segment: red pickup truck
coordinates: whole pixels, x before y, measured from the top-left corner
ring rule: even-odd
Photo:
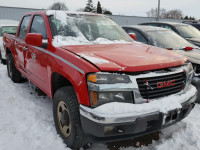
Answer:
[[[181,120],[188,115],[194,106],[196,98],[196,89],[190,84],[193,76],[193,70],[192,66],[185,57],[162,49],[134,42],[121,28],[106,16],[87,13],[76,13],[61,11],[49,11],[30,12],[24,15],[20,23],[16,36],[8,34],[4,34],[4,45],[6,51],[8,74],[12,81],[16,83],[21,82],[24,76],[27,78],[53,99],[53,111],[55,126],[59,135],[63,138],[64,142],[71,148],[79,148],[89,141],[98,142],[106,142],[132,138],[157,131]]]

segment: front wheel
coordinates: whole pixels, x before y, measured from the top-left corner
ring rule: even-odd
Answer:
[[[65,87],[61,88],[55,93],[53,107],[53,112],[55,125],[57,132],[62,138],[67,145],[69,147],[74,149],[79,148],[87,144],[87,137],[82,129],[80,121],[80,115],[78,103],[76,96],[76,94],[73,88],[74,87]]]
[[[192,81],[192,85],[194,85],[196,87],[197,91],[197,98],[196,103],[199,103],[200,105],[200,77],[194,77]]]
[[[16,69],[13,58],[12,54],[10,54],[12,53],[8,54],[7,61],[7,69],[8,75],[14,83],[19,83],[23,81],[23,79],[21,73]]]

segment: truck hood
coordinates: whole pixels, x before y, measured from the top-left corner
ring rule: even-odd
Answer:
[[[184,64],[187,59],[187,58],[177,53],[171,52],[164,49],[162,49],[147,45],[138,43],[134,42],[136,43],[116,44],[106,44],[104,45],[100,44],[96,45],[62,46],[63,49],[67,50],[72,52],[93,64],[94,65],[101,71],[113,71],[134,72],[152,70],[177,66]]]
[[[191,62],[196,64],[200,64],[200,49],[194,49],[191,51],[177,50],[175,51],[178,53],[187,57],[188,57],[189,61],[191,61]]]

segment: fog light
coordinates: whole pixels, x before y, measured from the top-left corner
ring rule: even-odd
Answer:
[[[115,130],[115,126],[107,126],[105,127],[104,128],[104,133],[107,133],[111,132]]]

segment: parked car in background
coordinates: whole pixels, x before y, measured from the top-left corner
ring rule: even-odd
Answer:
[[[139,25],[135,25],[133,26],[123,26],[123,29],[128,33],[135,33],[136,35],[136,41],[155,46],[169,50],[173,50],[175,52],[179,53],[179,54],[187,56],[190,62],[192,62],[196,74],[200,74],[200,48],[194,45],[183,38],[174,32],[172,30],[158,27]],[[200,85],[200,81],[196,80],[193,81],[195,82],[194,84],[197,88],[199,92],[197,102],[200,102]],[[198,86],[196,82],[199,82],[199,84]]]
[[[195,45],[199,47],[200,47],[200,31],[194,27],[190,25],[181,23],[169,22],[145,22],[147,23],[142,23],[139,25],[146,25],[160,27],[170,29],[172,30],[190,42],[191,42]]]
[[[156,47],[134,42],[124,30],[106,16],[98,14],[84,13],[76,13],[61,11],[39,11],[25,14],[20,23],[16,36],[9,34],[4,34],[7,59],[8,74],[12,81],[21,83],[22,75],[26,77],[53,99],[53,112],[55,125],[57,132],[63,139],[67,146],[75,149],[87,144],[88,140],[102,142],[117,141],[143,135],[154,132],[180,121],[188,115],[193,108],[196,100],[196,89],[191,83],[194,72],[192,65],[185,56],[180,56],[175,53],[164,50]]]
[[[6,64],[6,59],[4,47],[3,42],[3,34],[6,33],[12,34],[16,34],[17,29],[18,25],[18,21],[10,20],[0,20],[0,62],[4,64]]]
[[[192,21],[183,21],[182,23],[188,24],[193,26],[199,30],[200,30],[200,21],[194,21],[196,20]]]

